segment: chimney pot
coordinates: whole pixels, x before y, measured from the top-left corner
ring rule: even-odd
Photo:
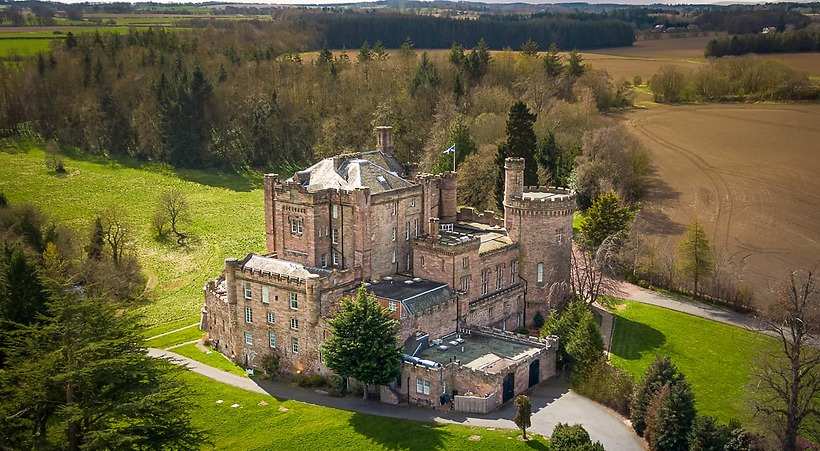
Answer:
[[[375,126],[376,142],[376,149],[383,152],[393,154],[394,148],[392,138],[392,126]]]

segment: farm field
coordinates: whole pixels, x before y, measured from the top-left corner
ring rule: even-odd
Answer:
[[[626,113],[622,117],[628,127],[650,152],[656,171],[649,195],[647,223],[641,227],[656,240],[660,253],[671,253],[687,225],[696,219],[703,224],[717,252],[717,260],[724,262],[724,269],[740,274],[744,284],[753,289],[757,305],[761,306],[773,297],[771,290],[783,282],[790,270],[816,268],[820,262],[820,160],[820,104],[753,104],[727,105],[660,106]]]
[[[746,395],[753,363],[763,349],[777,347],[774,339],[755,332],[659,307],[628,301],[615,306],[614,311],[616,315],[611,357],[613,364],[627,371],[639,380],[656,356],[669,356],[687,378],[693,389],[699,414],[713,416],[725,422],[732,418],[748,422],[750,418]]]
[[[173,325],[153,329],[147,336],[153,336],[195,323],[203,300],[202,288],[206,280],[218,275],[227,256],[242,257],[249,251],[264,252],[264,231],[263,202],[259,180],[255,176],[223,175],[214,172],[174,170],[164,166],[122,161],[118,162],[79,155],[63,158],[69,174],[61,177],[47,173],[42,150],[38,147],[12,151],[0,149],[0,192],[4,192],[12,204],[30,202],[48,212],[49,217],[81,230],[87,230],[96,213],[111,206],[119,206],[132,223],[135,238],[134,247],[147,278],[146,304],[136,306],[150,325],[176,321]],[[195,238],[187,248],[156,242],[150,229],[151,216],[160,193],[176,186],[186,194],[191,208],[192,222],[188,229]],[[195,328],[178,332],[181,342],[198,339],[202,334]],[[165,335],[151,344],[163,348],[175,337]]]

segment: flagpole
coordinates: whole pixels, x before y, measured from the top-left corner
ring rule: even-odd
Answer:
[[[454,144],[453,149],[453,172],[456,172],[456,149]]]

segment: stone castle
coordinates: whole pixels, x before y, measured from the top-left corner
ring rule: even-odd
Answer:
[[[470,412],[487,412],[555,373],[555,339],[539,339],[514,332],[531,323],[538,312],[544,316],[568,296],[574,193],[565,189],[523,186],[524,159],[508,158],[505,163],[504,217],[457,206],[457,183],[455,173],[434,175],[419,173],[395,159],[390,127],[376,127],[376,150],[327,158],[283,181],[274,173],[264,177],[265,226],[268,253],[226,260],[223,275],[207,283],[201,322],[215,348],[245,368],[259,367],[265,354],[276,352],[280,357],[280,368],[287,373],[327,374],[320,348],[328,333],[327,320],[334,314],[340,299],[364,284],[400,323],[399,341],[404,345],[402,372],[396,382],[380,388],[382,401],[437,406],[454,404],[457,409]]]

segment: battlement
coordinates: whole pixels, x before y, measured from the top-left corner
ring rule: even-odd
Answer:
[[[457,216],[457,220],[461,222],[472,222],[491,226],[504,227],[504,221],[503,217],[499,216],[492,210],[485,210],[484,212],[480,212],[476,209],[472,207],[462,206],[458,208]]]
[[[544,214],[555,216],[571,215],[576,210],[576,194],[574,190],[563,188],[539,186],[527,186],[521,194],[510,196],[505,200],[505,206],[515,209],[528,211],[532,214]]]

